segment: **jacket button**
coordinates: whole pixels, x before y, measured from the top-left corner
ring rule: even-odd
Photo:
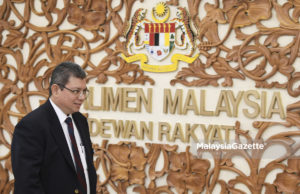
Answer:
[[[80,193],[79,192],[78,188],[77,190],[76,188],[74,192],[76,193],[74,194],[76,194]]]

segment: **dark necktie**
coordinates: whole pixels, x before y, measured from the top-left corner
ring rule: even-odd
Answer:
[[[83,189],[82,193],[86,193],[87,188],[86,183],[84,171],[81,161],[77,145],[76,140],[74,134],[74,129],[72,120],[70,117],[66,117],[68,118],[64,121],[67,123],[69,135],[70,136],[74,160],[75,160],[75,165],[77,173],[77,177]]]

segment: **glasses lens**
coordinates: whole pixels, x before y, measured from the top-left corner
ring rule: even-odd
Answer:
[[[85,90],[83,90],[83,95],[84,93],[85,97],[88,97],[89,93],[89,90],[87,89]]]

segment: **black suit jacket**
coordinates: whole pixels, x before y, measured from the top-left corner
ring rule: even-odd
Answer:
[[[16,125],[12,141],[11,153],[12,167],[15,180],[15,194],[70,194],[78,192],[79,185],[76,172],[68,146],[59,120],[49,100],[47,102],[27,115]],[[81,137],[83,145],[85,146],[86,160],[87,161],[91,194],[95,194],[97,178],[95,169],[93,163],[93,152],[88,127],[87,120],[80,112],[72,114],[72,116]]]

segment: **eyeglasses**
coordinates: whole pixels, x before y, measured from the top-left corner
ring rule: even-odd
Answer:
[[[64,88],[68,90],[76,96],[79,97],[82,95],[86,96],[84,97],[87,98],[89,94],[89,90],[87,88],[82,90],[77,89],[73,89],[75,90],[65,87],[64,85],[58,84],[61,88]]]

